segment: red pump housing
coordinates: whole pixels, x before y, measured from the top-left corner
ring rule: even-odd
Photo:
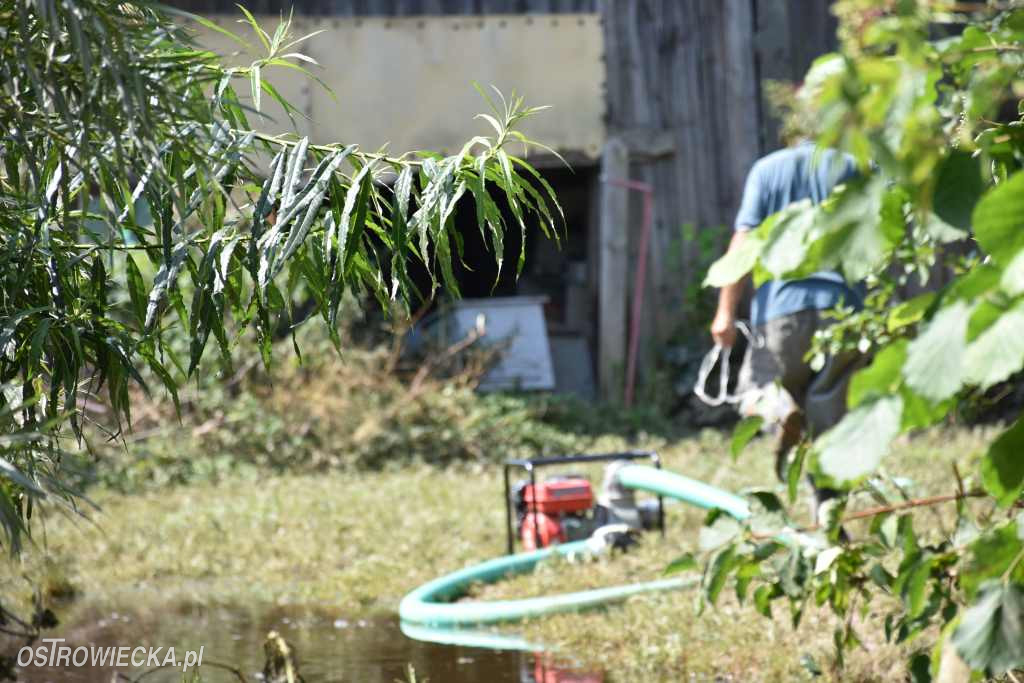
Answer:
[[[594,505],[594,497],[590,481],[581,477],[567,477],[545,481],[534,486],[529,484],[524,487],[522,497],[525,513],[520,526],[521,539],[525,549],[531,550],[566,541],[566,535],[561,523],[562,515],[584,513]]]

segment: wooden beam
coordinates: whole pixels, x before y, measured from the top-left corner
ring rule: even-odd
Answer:
[[[647,127],[637,127],[620,130],[614,133],[624,141],[628,149],[630,158],[633,162],[646,161],[673,156],[677,152],[676,139],[678,134],[676,130],[669,128]]]
[[[601,163],[599,234],[600,246],[598,370],[601,395],[606,400],[621,400],[627,336],[628,248],[628,233],[627,229],[629,198],[627,188],[607,182],[611,180],[626,180],[629,172],[629,155],[625,142],[614,136],[605,143]]]

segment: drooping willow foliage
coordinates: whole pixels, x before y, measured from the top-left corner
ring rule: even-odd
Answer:
[[[526,230],[528,221],[538,220],[546,233],[557,231],[561,216],[552,191],[534,169],[507,149],[534,146],[514,126],[536,110],[503,98],[484,119],[494,128],[494,137],[474,137],[456,154],[389,157],[361,151],[356,144],[316,145],[294,136],[274,137],[253,130],[262,96],[272,97],[294,112],[262,75],[272,67],[304,72],[310,59],[297,52],[285,20],[272,35],[250,21],[265,55],[247,67],[225,67],[220,57],[193,45],[168,10],[150,2],[113,3],[102,0],[14,0],[0,5],[0,118],[3,167],[0,173],[0,380],[4,389],[0,406],[0,542],[16,551],[35,500],[46,495],[74,503],[62,469],[61,434],[82,437],[86,400],[108,404],[121,430],[131,421],[130,387],[154,376],[175,398],[180,378],[195,373],[208,346],[216,346],[223,363],[230,363],[230,349],[248,331],[253,331],[265,363],[270,362],[272,332],[289,318],[290,302],[300,295],[315,300],[316,311],[334,336],[339,306],[346,289],[371,294],[386,306],[433,293],[417,291],[406,271],[411,258],[426,263],[433,285],[458,293],[452,267],[462,248],[451,219],[461,196],[473,195],[480,230],[488,236],[500,269],[506,228]],[[172,325],[187,330],[189,353],[179,354],[167,341]],[[247,106],[234,91],[236,82],[253,93]],[[498,200],[509,208],[515,224],[507,227]]]

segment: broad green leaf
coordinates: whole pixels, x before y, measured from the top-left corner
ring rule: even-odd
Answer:
[[[902,397],[885,397],[861,404],[846,415],[841,422],[816,440],[814,447],[818,454],[818,462],[823,473],[840,483],[855,480],[875,470],[882,459],[887,453],[892,440],[899,432],[902,408]]]
[[[973,216],[973,227],[976,239],[984,251],[990,254],[1001,266],[1007,266],[1024,247],[1024,171],[1019,171],[1005,181],[986,193],[975,208]]]
[[[785,277],[796,271],[812,268],[806,264],[812,231],[816,223],[821,220],[821,211],[807,200],[803,200],[788,207],[782,211],[768,218],[757,232],[765,240],[760,257],[760,266],[777,277]]]
[[[1019,585],[991,582],[983,587],[974,603],[963,612],[959,625],[954,632],[951,642],[965,662],[973,669],[998,674],[1024,666],[1024,590]]]
[[[734,429],[730,447],[731,453],[734,460],[746,446],[759,432],[764,422],[764,418],[760,416],[752,416],[743,419]]]
[[[728,515],[718,514],[710,525],[702,526],[699,533],[699,546],[702,551],[714,550],[728,543],[738,536],[742,529],[740,523]]]
[[[1024,583],[1024,563],[1018,561],[1024,546],[1019,536],[1021,529],[1017,521],[1012,521],[986,531],[972,542],[968,548],[967,558],[961,570],[961,585],[968,598],[973,598],[985,582],[994,579],[1000,579],[1010,570],[1011,574],[1008,578],[1019,583]]]
[[[893,583],[894,577],[880,564],[874,564],[869,572],[869,576],[876,585],[885,590],[889,590]]]
[[[827,571],[842,553],[843,549],[837,546],[832,546],[822,551],[816,556],[815,561],[814,574],[821,574]]]
[[[935,300],[935,292],[926,292],[896,306],[889,313],[886,324],[888,331],[893,332],[917,323],[921,321]]]
[[[967,152],[954,150],[938,166],[933,205],[934,213],[946,223],[963,231],[969,230],[971,226],[971,217],[975,206],[986,189],[980,170],[979,160]]]
[[[909,676],[909,683],[932,683],[931,666],[931,659],[928,654],[922,653],[918,653],[911,658],[908,672]]]
[[[895,548],[898,538],[898,526],[900,518],[896,515],[889,513],[883,515],[877,516],[872,520],[871,528],[872,532],[877,534],[882,542],[886,547]]]
[[[967,327],[967,339],[968,343],[972,342],[996,322],[1007,308],[1003,305],[1000,305],[990,297],[977,303],[973,309]]]
[[[953,395],[962,385],[967,326],[972,310],[966,303],[957,301],[940,309],[924,328],[923,332],[909,344],[907,355],[907,360],[903,368],[903,374],[908,386],[924,398],[940,401]]]
[[[736,282],[752,270],[765,244],[757,234],[749,234],[739,248],[729,251],[711,265],[703,284],[708,287],[723,287]]]
[[[964,367],[963,374],[965,381],[979,386],[984,389],[1004,380],[1024,366],[1024,303],[1008,311],[1004,312],[975,339],[968,345],[963,358]]]
[[[933,213],[928,213],[922,222],[923,231],[940,244],[944,244],[965,239],[969,237],[969,233],[954,227],[950,225]]]
[[[937,402],[930,401],[918,395],[911,389],[905,385],[900,388],[899,393],[903,400],[903,407],[901,421],[901,431],[906,431],[928,427],[943,419],[949,412],[956,398],[945,399],[945,401]]]
[[[754,593],[754,602],[756,610],[764,617],[771,618],[771,601],[775,594],[774,587],[766,584],[758,587]]]
[[[711,604],[715,604],[729,575],[736,566],[737,562],[735,546],[730,545],[716,555],[709,568],[707,581],[705,589],[708,600]]]
[[[761,569],[759,563],[755,561],[741,561],[736,572],[735,591],[738,601],[742,604],[745,600],[750,584],[754,578],[761,576]]]
[[[1002,433],[989,447],[981,463],[981,479],[986,490],[995,497],[1001,506],[1005,507],[1014,503],[1024,491],[1024,418],[1020,418]]]
[[[814,231],[817,236],[810,249],[813,262],[800,269],[802,274],[809,274],[815,270],[840,268],[850,281],[860,281],[882,263],[903,235],[904,228],[901,207],[902,193],[894,189],[888,189],[879,175],[868,180],[849,184],[833,201],[824,205]]]
[[[902,584],[903,597],[908,609],[908,615],[912,618],[919,617],[927,605],[926,597],[934,559],[929,557],[924,557],[907,570],[908,574]]]
[[[1024,293],[1024,250],[1021,250],[1014,256],[1005,269],[1002,274],[1000,285],[1006,292],[1012,296],[1017,296]]]
[[[847,403],[849,408],[855,408],[867,399],[884,397],[897,392],[902,381],[902,368],[906,358],[907,348],[907,340],[899,340],[883,348],[873,359],[871,365],[862,369],[853,375],[848,388]]]

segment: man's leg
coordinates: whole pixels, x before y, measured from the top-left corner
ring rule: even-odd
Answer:
[[[805,408],[809,430],[812,436],[818,436],[837,424],[847,412],[847,392],[852,375],[867,364],[869,358],[855,351],[848,351],[827,358],[824,366],[813,378],[809,384]],[[814,497],[812,505],[812,512],[817,523],[825,524],[827,512],[823,507],[825,503],[839,495],[837,490],[814,486]]]
[[[770,321],[766,324],[765,347],[774,358],[779,371],[778,381],[791,402],[780,421],[781,433],[776,449],[776,472],[779,479],[785,481],[789,453],[802,440],[806,425],[805,407],[807,389],[814,374],[804,358],[810,346],[818,320],[817,311],[802,311]]]
[[[812,434],[818,436],[838,423],[847,411],[846,398],[849,384],[853,374],[867,364],[868,358],[854,350],[827,357],[824,367],[812,379],[808,387],[806,409],[808,424]]]

